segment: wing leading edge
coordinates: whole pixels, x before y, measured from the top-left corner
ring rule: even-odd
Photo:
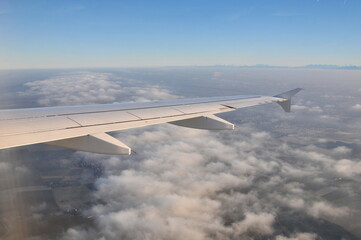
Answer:
[[[175,125],[201,129],[220,130],[233,129],[234,125],[214,115],[214,114],[231,111],[241,108],[270,103],[274,102],[279,104],[286,112],[290,111],[291,97],[302,89],[298,88],[287,92],[273,96],[236,96],[190,99],[183,99],[171,101],[151,102],[145,103],[111,104],[80,106],[37,108],[6,110],[0,110],[0,149],[42,143],[84,151],[106,154],[131,154],[130,148],[118,140],[104,133],[115,131],[164,123],[171,123]]]

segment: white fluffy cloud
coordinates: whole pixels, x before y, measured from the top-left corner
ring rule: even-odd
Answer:
[[[247,125],[238,127],[235,132],[212,132],[188,129],[172,126],[163,125],[156,127],[119,133],[118,137],[135,149],[137,153],[129,158],[111,157],[80,153],[76,154],[85,158],[97,158],[103,162],[108,175],[98,180],[96,198],[104,200],[105,204],[96,205],[85,214],[95,216],[98,231],[92,238],[103,237],[107,239],[144,239],[144,235],[149,239],[234,239],[255,236],[271,236],[274,231],[275,218],[279,213],[279,206],[306,212],[315,217],[344,218],[350,211],[346,208],[338,207],[315,199],[304,190],[305,186],[300,182],[303,176],[313,175],[325,166],[331,156],[300,150],[294,150],[285,144],[273,141],[269,133],[256,131]],[[286,151],[291,155],[296,155],[302,151],[306,165],[292,165],[279,159]],[[289,238],[279,235],[276,239],[315,239],[316,235],[309,233],[299,233]],[[66,235],[67,239],[79,234],[82,230],[72,229]],[[315,169],[314,164],[319,165]]]
[[[315,217],[325,217],[325,218],[329,217],[333,218],[338,217],[344,217],[349,215],[350,213],[350,209],[346,207],[337,207],[333,206],[326,202],[315,202],[311,207],[310,209],[309,207],[308,213]]]
[[[350,154],[352,151],[353,150],[345,146],[340,146],[338,147],[337,147],[331,150],[336,154],[341,155]]]
[[[294,110],[303,111],[307,111],[311,113],[321,113],[325,111],[319,106],[315,106],[314,103],[308,103],[307,106],[303,105],[296,105],[298,104],[292,105],[292,109]]]
[[[292,105],[292,109],[297,110],[303,110],[308,109],[306,106],[300,105]]]
[[[348,159],[342,159],[338,161],[337,161],[335,166],[334,167],[335,169],[341,176],[346,177],[352,177],[361,174],[361,162],[355,162]]]
[[[219,234],[226,238],[252,233],[267,235],[273,232],[274,215],[262,206],[254,206],[246,204],[237,211],[240,215],[234,217],[230,226],[224,226],[222,214],[231,215],[235,214],[229,208],[236,207],[240,203],[236,201],[231,204],[230,195],[223,192],[238,188],[243,189],[249,187],[252,183],[252,177],[242,176],[239,170],[254,170],[258,160],[251,158],[243,164],[239,165],[238,152],[245,144],[240,144],[238,149],[232,149],[208,132],[186,129],[170,126],[162,126],[147,132],[141,132],[136,130],[137,134],[130,135],[123,140],[135,146],[140,145],[144,149],[130,160],[135,162],[131,169],[124,169],[120,162],[117,170],[112,162],[108,169],[110,176],[98,181],[98,188],[97,197],[101,199],[108,199],[107,204],[96,206],[90,210],[91,215],[96,216],[103,235],[112,240],[112,233],[127,239],[141,239],[140,236],[149,235],[151,239],[182,239],[186,238],[199,239],[208,239]],[[268,137],[266,133],[251,134],[251,142],[260,142]],[[254,198],[254,194],[243,195],[243,199]],[[103,159],[106,167],[107,167],[107,159]],[[144,143],[139,143],[139,139],[143,139]]]

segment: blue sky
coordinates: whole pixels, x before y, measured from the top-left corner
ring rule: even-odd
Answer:
[[[298,65],[315,64],[361,65],[361,0],[269,0],[239,1],[184,0],[180,1],[170,0],[158,1],[66,0],[59,1],[53,0],[1,0],[0,5],[0,68],[5,69],[27,68],[100,67],[131,67],[177,65],[202,65],[225,64],[245,65],[262,64],[294,66]]]

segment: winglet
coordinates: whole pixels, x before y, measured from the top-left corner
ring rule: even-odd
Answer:
[[[282,98],[285,100],[281,101],[276,102],[282,107],[285,112],[290,112],[291,108],[291,98],[300,91],[303,89],[301,88],[297,88],[292,90],[273,96],[278,98]]]

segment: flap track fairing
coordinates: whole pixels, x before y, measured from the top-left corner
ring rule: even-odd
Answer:
[[[207,115],[209,116],[205,116],[188,119],[170,122],[172,124],[185,127],[192,128],[200,129],[215,130],[233,130],[235,125],[225,120],[214,115]]]
[[[67,148],[75,150],[102,154],[117,155],[131,155],[131,149],[120,141],[109,135],[105,133],[99,133],[97,134],[93,134],[85,136],[78,137],[60,140],[48,142],[46,143],[50,145]]]

